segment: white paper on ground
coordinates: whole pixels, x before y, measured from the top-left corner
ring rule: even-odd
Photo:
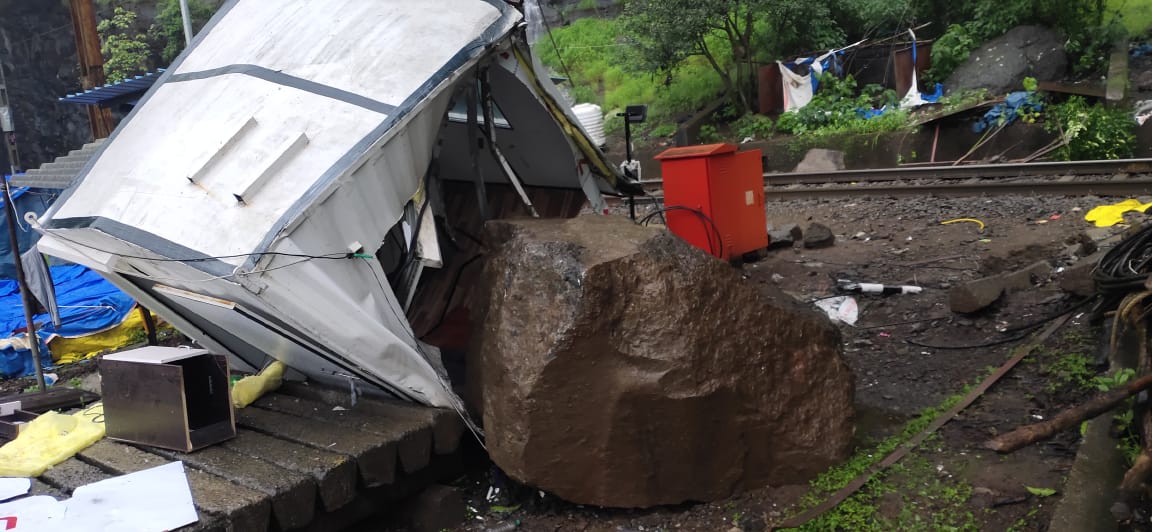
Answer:
[[[0,505],[0,530],[22,532],[54,532],[63,530],[63,521],[66,510],[66,504],[58,501],[49,496],[33,496],[6,503]]]
[[[854,326],[858,318],[858,305],[856,300],[850,296],[839,296],[820,300],[815,303],[817,307],[825,311],[829,318],[835,322],[839,321]]]
[[[0,501],[5,501],[11,498],[27,494],[31,486],[31,480],[27,478],[0,478]]]
[[[70,531],[89,530],[136,532],[159,532],[176,529],[182,526],[196,522],[198,518],[182,462],[173,462],[164,465],[130,474],[112,478],[76,488],[72,498],[65,502],[68,509],[61,529]]]

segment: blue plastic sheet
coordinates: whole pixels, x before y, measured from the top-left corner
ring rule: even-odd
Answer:
[[[103,331],[120,324],[134,308],[135,302],[131,298],[95,272],[83,266],[70,264],[50,267],[61,317],[61,325],[55,328],[48,313],[38,314],[33,317],[41,338],[49,338],[53,335],[76,337]],[[0,337],[10,337],[17,333],[21,336],[26,327],[21,300],[16,281],[8,279],[0,279]],[[0,376],[7,377],[28,375],[34,370],[29,351],[9,351],[0,352]],[[43,358],[50,362],[52,358],[45,346],[42,350]]]
[[[39,235],[22,220],[25,212],[34,212],[42,215],[57,194],[53,192],[23,187],[11,190],[18,216],[17,239],[21,252],[28,250],[38,241]],[[6,218],[0,214],[0,278],[10,279],[15,277],[15,268],[12,256],[10,242],[7,236]],[[0,194],[0,206],[5,205],[1,194]]]
[[[972,125],[973,132],[980,133],[989,128],[1012,123],[1020,116],[1020,111],[1041,112],[1044,104],[1038,99],[1032,97],[1034,93],[1026,91],[1019,91],[1008,94],[1004,103],[998,104],[988,111],[980,120]]]
[[[35,374],[35,367],[30,349],[18,349],[9,342],[7,346],[0,347],[0,376],[11,377],[17,377]],[[46,368],[51,366],[52,360],[42,335],[38,334],[41,359],[41,367]]]

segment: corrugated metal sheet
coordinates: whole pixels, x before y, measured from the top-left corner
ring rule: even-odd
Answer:
[[[60,102],[90,105],[99,105],[134,94],[143,94],[158,80],[164,69],[159,70],[114,83],[68,95],[59,99]]]
[[[87,144],[81,148],[43,165],[39,168],[30,170],[25,173],[13,176],[9,181],[12,186],[59,190],[67,189],[75,180],[81,170],[95,153],[104,140],[100,139],[95,142]]]

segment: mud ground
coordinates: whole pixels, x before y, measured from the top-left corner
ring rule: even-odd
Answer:
[[[922,286],[921,294],[884,296],[856,295],[861,312],[855,328],[842,324],[845,357],[856,378],[858,460],[867,458],[880,441],[897,434],[911,421],[964,392],[1009,358],[1013,350],[1029,342],[1024,339],[978,348],[1020,335],[1000,331],[1058,314],[1079,300],[1060,291],[1053,280],[1040,279],[1031,289],[1007,295],[991,307],[973,315],[957,315],[948,308],[948,289],[960,283],[1047,260],[1058,270],[1076,261],[1068,252],[1083,232],[1098,239],[1123,229],[1096,229],[1082,217],[1090,208],[1122,199],[1091,197],[1003,197],[872,199],[769,203],[768,222],[775,225],[823,223],[836,233],[836,245],[821,249],[790,248],[772,251],[767,258],[741,267],[753,282],[776,283],[803,302],[836,294],[835,279]],[[1022,424],[1044,419],[1092,394],[1092,378],[1099,375],[1097,334],[1085,311],[1076,311],[1069,323],[997,384],[908,457],[863,488],[859,494],[809,530],[1045,530],[1080,441],[1076,430],[1002,457],[979,447],[987,438]],[[612,510],[571,505],[532,490],[506,484],[497,472],[480,470],[456,483],[464,490],[471,513],[468,523],[458,530],[479,531],[518,521],[524,531],[638,531],[642,530],[753,531],[792,514],[807,494],[809,502],[821,500],[831,481],[799,486],[773,486],[720,501],[643,510]],[[986,223],[982,233],[974,223],[939,224],[955,218],[976,218]],[[491,486],[505,486],[494,501],[487,500]],[[1045,496],[1030,493],[1028,487],[1056,492]]]

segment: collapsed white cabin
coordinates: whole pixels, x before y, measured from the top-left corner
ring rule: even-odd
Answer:
[[[439,407],[458,403],[443,374],[437,349],[418,340],[405,311],[451,304],[453,295],[430,289],[424,297],[417,290],[430,271],[467,258],[442,256],[444,239],[458,240],[452,221],[465,209],[490,217],[495,190],[512,190],[518,204],[538,190],[572,191],[599,208],[601,191],[612,191],[618,178],[534,63],[524,39],[521,13],[500,0],[277,0],[235,0],[228,2],[104,144],[67,193],[40,220],[42,252],[92,267],[209,350],[227,354],[240,369],[258,370],[274,358],[317,380],[379,391]]]

